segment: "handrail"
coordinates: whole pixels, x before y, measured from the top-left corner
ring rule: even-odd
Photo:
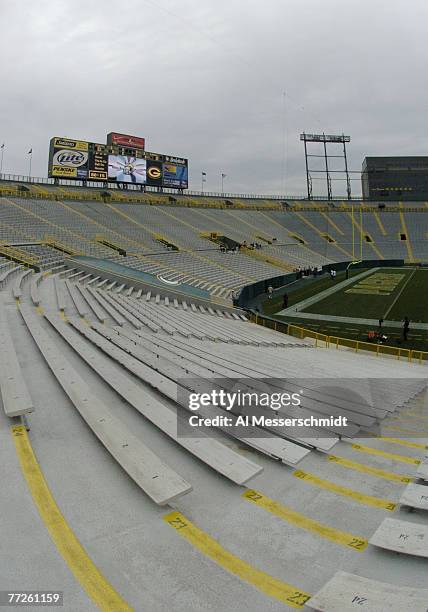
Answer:
[[[428,352],[419,350],[396,347],[390,345],[376,344],[358,340],[336,336],[332,336],[313,331],[294,324],[279,321],[250,312],[249,317],[251,321],[257,324],[300,339],[311,338],[315,340],[315,347],[326,348],[334,348],[338,349],[341,347],[351,349],[357,353],[361,351],[374,353],[378,356],[389,356],[396,357],[397,361],[404,357],[410,363],[418,362],[420,364],[428,360]]]

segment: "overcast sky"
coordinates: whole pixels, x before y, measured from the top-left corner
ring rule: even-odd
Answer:
[[[225,189],[238,193],[301,194],[306,191],[303,146],[299,139],[300,131],[350,134],[349,166],[359,171],[364,155],[427,155],[427,44],[428,3],[424,0],[161,0],[0,0],[0,144],[5,143],[3,172],[28,174],[28,149],[33,148],[33,176],[46,176],[49,139],[55,135],[104,143],[110,130],[146,137],[147,150],[190,158],[190,188],[201,189],[201,171],[207,172],[206,190],[219,191],[221,171],[226,174]],[[360,193],[359,181],[354,182],[354,194]]]

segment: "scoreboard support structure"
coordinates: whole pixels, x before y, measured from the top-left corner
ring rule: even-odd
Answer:
[[[350,136],[340,135],[312,134],[303,133],[299,136],[304,145],[308,200],[313,200],[313,180],[323,177],[312,177],[312,174],[318,174],[325,175],[327,190],[327,199],[332,201],[333,197],[332,181],[346,181],[346,187],[347,199],[351,200],[352,196],[351,191],[351,172],[348,167],[346,144],[350,142]],[[321,143],[323,146],[323,154],[308,154],[308,144]],[[320,158],[324,159],[324,169],[315,169],[310,167],[310,158]],[[343,160],[343,169],[338,170],[332,169],[329,165],[330,158],[338,158]],[[328,145],[332,144],[343,144],[342,153],[333,155],[328,153]],[[334,175],[339,174],[343,177],[332,177],[332,173]]]

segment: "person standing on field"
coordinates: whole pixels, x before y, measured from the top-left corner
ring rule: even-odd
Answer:
[[[405,316],[403,324],[403,340],[407,342],[409,329],[410,323],[409,318],[406,316]]]

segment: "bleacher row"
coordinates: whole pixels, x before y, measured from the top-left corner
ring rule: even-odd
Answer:
[[[166,280],[184,283],[207,290],[211,295],[229,299],[232,292],[255,281],[280,275],[298,267],[312,267],[340,261],[348,261],[361,254],[363,259],[402,259],[409,261],[428,261],[428,209],[422,205],[407,211],[405,207],[359,213],[346,204],[325,211],[325,206],[313,204],[308,211],[296,202],[283,210],[257,210],[188,208],[181,206],[148,206],[116,202],[47,200],[4,196],[0,200],[0,243],[44,242],[45,246],[24,247],[32,250],[43,249],[42,260],[51,266],[62,257],[60,252],[46,246],[48,237],[74,252],[110,260],[155,275],[161,274]],[[239,243],[260,243],[262,248],[256,251],[220,252],[218,245],[200,235],[215,232]],[[125,257],[106,244],[116,245],[126,252]],[[180,250],[168,250],[165,241],[176,246]]]
[[[60,348],[60,341],[66,342],[76,355],[112,389],[172,441],[236,485],[244,485],[262,472],[263,466],[236,449],[244,447],[297,470],[294,474],[304,481],[306,473],[299,468],[309,460],[318,462],[331,453],[365,450],[368,454],[388,456],[374,435],[369,446],[360,445],[359,437],[372,427],[385,422],[389,423],[426,390],[426,368],[393,361],[316,349],[311,344],[253,325],[243,316],[213,307],[205,307],[127,286],[60,265],[38,274],[7,262],[0,297],[13,296],[18,302],[20,315],[50,370],[83,419],[107,450],[134,481],[156,504],[167,505],[192,491],[192,484],[141,440],[108,409]],[[304,407],[281,409],[286,416],[319,415],[347,415],[350,425],[348,429],[332,425],[326,429],[312,429],[302,437],[285,428],[247,428],[245,438],[220,427],[217,438],[201,433],[199,438],[178,436],[177,418],[185,423],[189,407],[184,399],[187,393],[204,391],[203,379],[224,379],[226,388],[233,390],[236,380],[245,379],[248,391],[264,390],[263,379],[270,378],[277,392],[304,390]],[[412,610],[425,612],[428,602],[428,589],[406,587],[339,570],[306,604],[309,609],[344,612],[359,606],[372,612]],[[408,479],[398,501],[386,510],[400,510],[400,519],[384,518],[368,539],[370,545],[388,553],[428,559],[428,524],[406,520],[406,508],[422,513],[428,511],[428,461],[428,456],[407,462],[416,470]],[[0,384],[4,409],[8,417],[26,416],[35,411],[30,389],[24,379],[9,329],[5,307],[0,309],[0,339],[6,350],[1,352]],[[225,410],[211,406],[200,411],[201,416],[225,416]],[[333,371],[338,386],[321,386],[317,380],[331,377]],[[371,379],[388,379],[388,387]],[[428,446],[416,442],[414,447],[427,450]],[[42,323],[42,312],[52,333]]]

